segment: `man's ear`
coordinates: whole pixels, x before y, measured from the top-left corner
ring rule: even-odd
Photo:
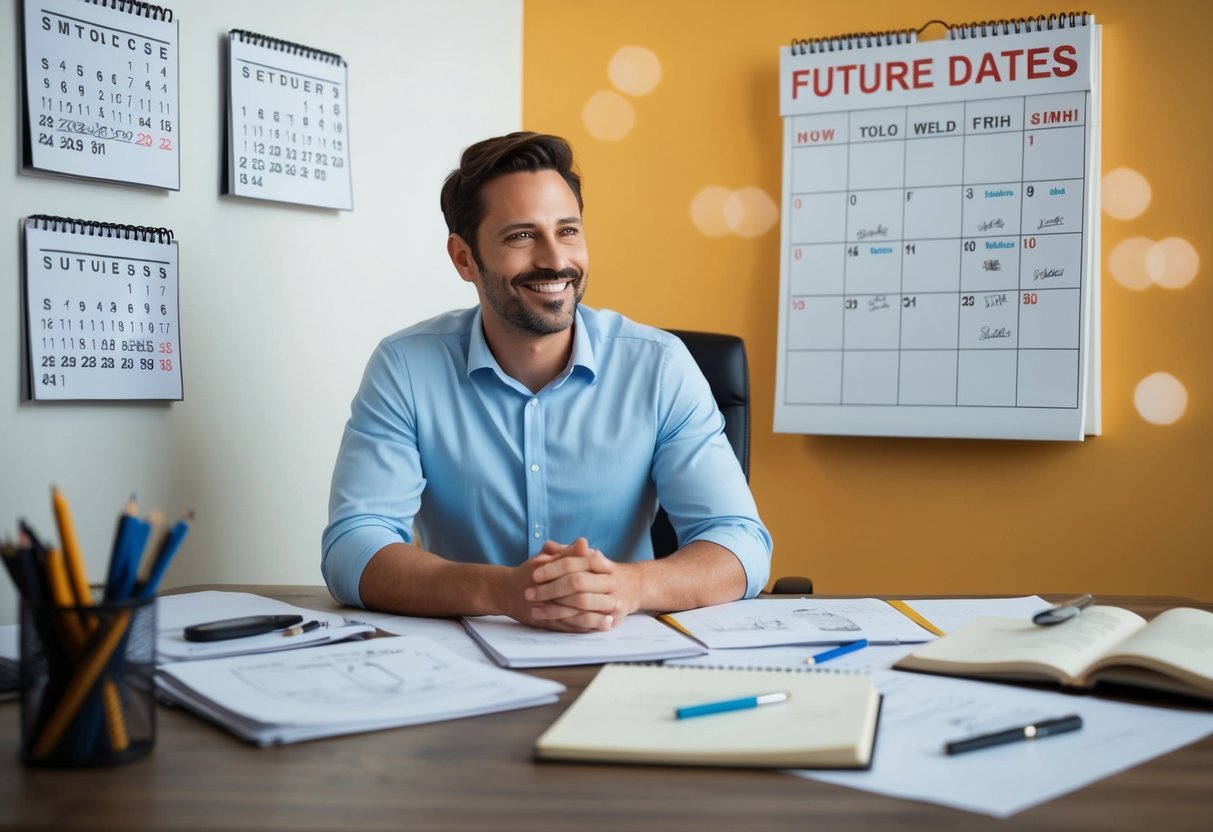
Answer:
[[[447,247],[448,255],[460,276],[464,281],[473,282],[479,277],[479,269],[477,265],[470,246],[460,235],[453,233],[448,236]]]

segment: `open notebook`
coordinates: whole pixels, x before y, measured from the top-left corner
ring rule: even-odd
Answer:
[[[569,708],[536,742],[536,756],[542,759],[651,764],[799,768],[869,768],[879,715],[879,699],[871,676],[761,670],[735,670],[644,665],[606,665]],[[676,708],[773,692],[788,693],[786,702],[688,719],[676,719]]]

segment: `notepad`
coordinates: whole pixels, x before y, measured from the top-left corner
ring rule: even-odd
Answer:
[[[536,756],[542,759],[675,765],[862,769],[870,766],[879,713],[879,699],[871,675],[834,675],[763,670],[731,670],[643,665],[606,665],[567,711],[536,741]],[[675,719],[675,710],[680,707],[772,692],[788,692],[787,702],[690,719]]]
[[[465,618],[464,624],[469,633],[495,662],[504,667],[522,668],[600,664],[622,661],[652,661],[704,654],[707,649],[647,614],[637,613],[628,616],[616,627],[608,631],[584,633],[564,633],[530,627],[503,616],[484,616]]]

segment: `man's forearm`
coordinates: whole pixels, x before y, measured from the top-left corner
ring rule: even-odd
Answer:
[[[636,569],[639,582],[640,609],[661,612],[669,612],[728,602],[741,599],[746,592],[746,574],[741,562],[729,549],[708,541],[694,541],[664,559],[636,563],[628,565]]]
[[[366,565],[359,582],[360,599],[367,608],[391,613],[433,617],[444,617],[505,613],[500,598],[502,584],[510,582],[509,567],[451,562],[410,544],[392,543],[379,550]]]

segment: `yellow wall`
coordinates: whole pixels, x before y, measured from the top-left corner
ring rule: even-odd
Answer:
[[[1050,2],[811,2],[807,0],[602,0],[595,2],[524,0],[524,125],[570,138],[586,181],[586,219],[593,264],[588,301],[654,325],[733,332],[745,337],[749,350],[754,402],[752,486],[775,543],[773,574],[809,574],[823,593],[1017,593],[1084,591],[1185,595],[1213,601],[1213,409],[1213,293],[1207,264],[1213,261],[1213,94],[1213,46],[1209,41],[1213,2],[1092,0],[1084,4],[1103,25],[1103,171],[1127,166],[1144,176],[1153,191],[1148,210],[1131,220],[1103,216],[1103,436],[1076,443],[821,437],[772,433],[780,246],[778,222],[759,236],[705,236],[691,220],[691,201],[707,187],[762,189],[777,207],[781,188],[781,133],[777,89],[778,47],[793,38],[919,26],[934,17],[954,22],[1044,14],[1060,8]],[[1108,273],[1109,254],[1130,237],[1186,239],[1205,261],[1184,288],[1127,288]],[[1137,382],[1158,370],[1180,379],[1190,397],[1185,415],[1168,427],[1145,422],[1133,403]],[[651,49],[661,66],[660,82],[641,96],[646,67],[633,61],[631,75],[609,77],[610,59],[625,45]],[[620,139],[595,138],[582,112],[593,98],[589,123],[599,135],[634,124]]]

